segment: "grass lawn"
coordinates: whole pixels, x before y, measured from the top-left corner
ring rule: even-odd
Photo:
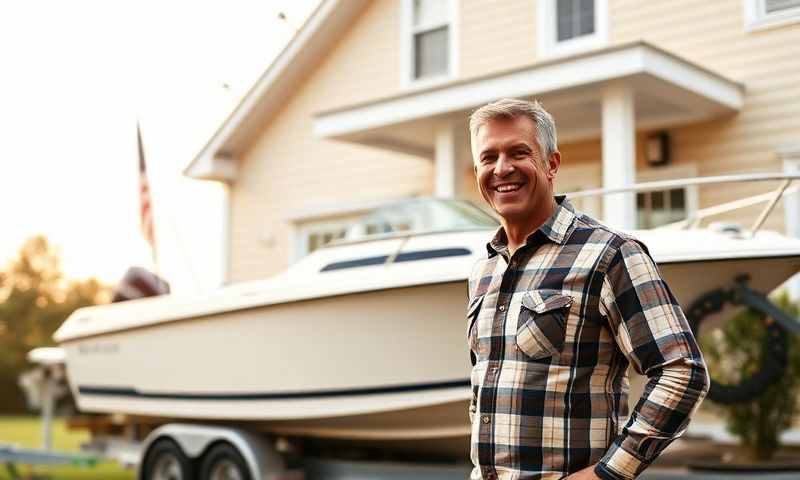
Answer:
[[[40,466],[31,468],[20,464],[17,469],[19,474],[24,478],[32,474],[39,476],[45,476],[53,480],[134,480],[134,471],[125,469],[113,462],[102,462],[93,467],[61,466]],[[30,448],[41,448],[41,427],[39,418],[34,416],[0,416],[0,444],[10,444]],[[55,420],[53,427],[53,447],[55,451],[78,453],[80,443],[88,441],[88,433],[80,431],[67,431],[62,420]],[[8,480],[10,477],[4,466],[0,464],[0,480]]]

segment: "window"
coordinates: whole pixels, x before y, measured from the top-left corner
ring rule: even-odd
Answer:
[[[687,206],[687,193],[686,188],[676,188],[662,191],[641,192],[637,193],[636,203],[637,219],[637,228],[642,229],[647,229],[669,224],[686,219],[688,215]]]
[[[352,221],[315,223],[309,223],[298,228],[297,249],[295,253],[295,258],[298,259],[318,249],[334,240],[340,239],[344,237],[348,226],[353,222]]]
[[[346,230],[347,229],[334,227],[334,228],[313,232],[309,232],[307,238],[307,253],[310,253],[318,249],[324,245],[336,239],[343,238]]]
[[[557,40],[559,42],[594,33],[595,29],[594,20],[595,16],[594,7],[594,0],[557,0],[556,6]]]
[[[784,25],[789,23],[800,22],[800,0],[744,0],[746,25],[747,30],[755,30]]]
[[[544,57],[571,54],[605,45],[607,41],[607,0],[538,0],[537,5],[539,54]]]
[[[453,64],[455,58],[454,7],[455,0],[404,0],[404,23],[406,27],[403,32],[405,49],[404,58],[404,81],[408,84],[450,77],[454,71]]]

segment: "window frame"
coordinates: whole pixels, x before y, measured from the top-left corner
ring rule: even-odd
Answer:
[[[459,70],[458,66],[459,24],[458,19],[459,15],[458,0],[446,0],[448,11],[448,17],[446,21],[418,26],[414,25],[413,0],[401,0],[401,45],[401,86],[405,89],[414,89],[425,88],[441,84],[456,78]],[[448,27],[448,67],[446,73],[417,79],[414,75],[416,55],[415,46],[415,34],[433,30],[444,26]]]
[[[686,220],[691,217],[690,209],[688,203],[689,187],[675,187],[667,189],[643,192],[637,192],[636,205],[637,220],[636,229],[654,229],[672,223]],[[652,216],[654,210],[652,206],[653,198],[653,194],[662,194],[663,198],[666,203],[670,202],[669,194],[673,191],[682,191],[684,196],[685,218],[680,219],[676,219],[664,224],[652,225]],[[641,225],[638,220],[640,210],[638,206],[638,198],[641,194],[645,199],[645,209],[648,225]]]
[[[367,213],[388,203],[408,200],[419,196],[419,192],[412,192],[408,195],[368,201],[344,202],[332,205],[328,202],[308,206],[290,213],[283,218],[290,227],[288,261],[292,264],[308,255],[308,241],[311,234],[340,227],[349,227]]]
[[[337,230],[345,229],[353,223],[354,217],[333,220],[331,219],[316,221],[311,221],[296,225],[295,234],[295,247],[292,253],[292,261],[298,260],[310,254],[309,248],[311,235],[328,233]]]
[[[745,23],[745,30],[749,32],[773,28],[800,22],[800,7],[795,7],[788,10],[770,13],[766,13],[766,0],[743,0],[744,15]]]
[[[537,0],[537,51],[539,58],[548,58],[571,55],[589,50],[606,46],[608,42],[608,0],[595,0],[594,24],[594,33],[561,41],[557,41],[557,15],[556,0]]]
[[[697,177],[697,169],[695,165],[681,165],[677,166],[658,167],[650,169],[637,171],[636,182],[641,183],[668,180],[682,178],[690,178]],[[697,185],[684,186],[684,201],[686,208],[686,215],[687,219],[691,219],[699,209],[699,189]],[[644,228],[638,225],[638,206],[635,207],[637,214],[637,222],[636,229]],[[658,190],[664,192],[674,189]],[[659,226],[649,228],[659,228]],[[636,202],[635,196],[633,201]]]

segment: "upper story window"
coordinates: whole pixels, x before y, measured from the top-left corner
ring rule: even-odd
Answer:
[[[556,13],[557,41],[559,42],[587,35],[592,35],[595,31],[595,4],[594,0],[557,0],[556,7]]]
[[[454,71],[455,51],[455,0],[403,0],[403,15],[404,19],[403,44],[405,48],[403,73],[404,81],[407,85],[422,83],[444,79],[451,77]]]
[[[539,55],[543,57],[571,54],[605,45],[607,41],[608,8],[607,0],[540,0],[537,2]]]
[[[778,26],[796,22],[800,22],[800,0],[744,0],[746,26],[748,30],[754,30]]]

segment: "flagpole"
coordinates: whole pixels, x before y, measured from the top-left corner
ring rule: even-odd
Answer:
[[[143,237],[150,247],[154,270],[156,274],[160,276],[160,272],[155,234],[155,226],[153,210],[153,203],[151,198],[150,187],[147,175],[145,156],[141,131],[140,123],[137,118],[137,140],[140,180],[140,226]]]
[[[142,234],[151,249],[154,273],[161,277],[157,246],[155,238],[155,219],[150,185],[147,175],[144,150],[140,124],[137,118],[137,137],[139,157],[140,183],[140,217]],[[165,214],[177,242],[178,246],[193,282],[196,291],[200,292],[200,283],[196,272],[189,257],[175,219],[172,209],[166,208],[162,202],[160,211]]]

